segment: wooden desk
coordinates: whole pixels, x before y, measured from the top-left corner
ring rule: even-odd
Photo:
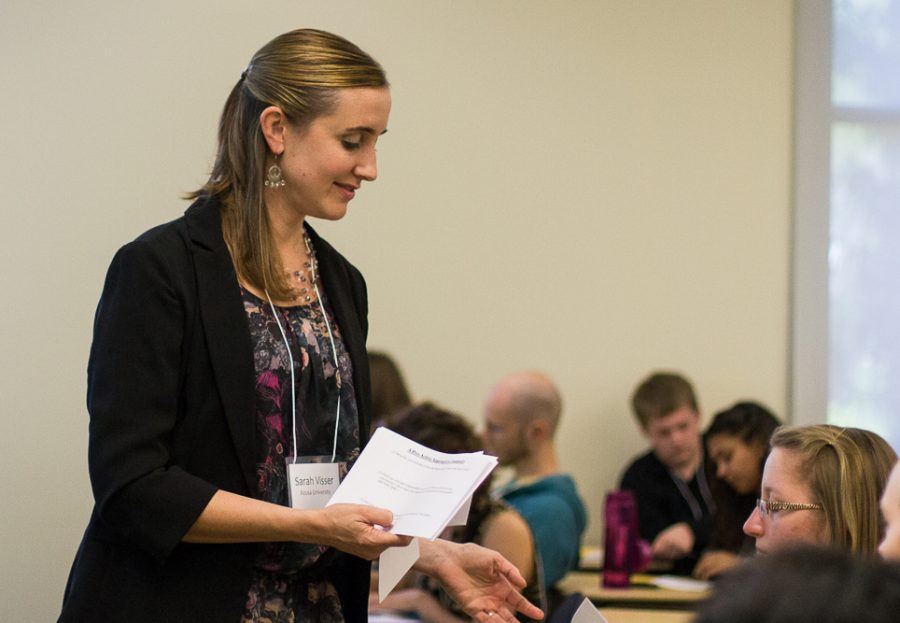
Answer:
[[[589,571],[598,572],[602,570],[603,558],[603,549],[595,546],[586,545],[581,548],[578,569],[580,571]],[[672,563],[659,560],[652,560],[647,568],[647,573],[666,573],[672,570]]]
[[[683,591],[647,586],[633,586],[625,588],[606,588],[601,585],[601,575],[596,572],[583,572],[577,571],[568,573],[558,585],[563,592],[580,592],[600,607],[607,606],[626,607],[646,609],[661,609],[692,610],[698,603],[709,596],[709,591]]]
[[[694,616],[694,612],[683,610],[655,610],[624,608],[600,608],[599,611],[605,617],[609,623],[690,623]]]

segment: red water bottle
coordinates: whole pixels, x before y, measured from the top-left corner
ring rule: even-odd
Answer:
[[[637,507],[633,492],[626,490],[608,492],[604,503],[605,537],[603,574],[603,587],[625,587],[629,585],[630,575],[638,567],[638,550]]]

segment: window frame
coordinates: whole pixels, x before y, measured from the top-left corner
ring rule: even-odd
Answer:
[[[830,137],[832,118],[831,92],[832,52],[832,3],[819,0],[797,0],[795,7],[795,29],[794,186],[793,241],[791,291],[791,376],[789,386],[789,410],[794,424],[803,425],[823,422],[827,419],[829,396],[829,268],[828,263],[830,212]]]

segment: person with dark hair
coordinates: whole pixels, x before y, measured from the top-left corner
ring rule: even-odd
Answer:
[[[693,623],[896,623],[900,614],[900,564],[872,558],[860,558],[840,549],[806,547],[787,549],[769,556],[760,556],[723,574],[716,582],[712,596],[700,606]]]
[[[372,421],[376,424],[385,418],[411,405],[411,398],[404,379],[399,367],[391,356],[383,352],[369,350],[368,355],[368,361],[370,370],[372,401]]]
[[[392,100],[384,70],[374,59],[346,39],[320,30],[300,29],[276,37],[256,53],[231,90],[220,119],[218,150],[208,183],[188,196],[194,201],[182,217],[148,231],[120,249],[111,262],[96,315],[88,369],[89,469],[96,504],[69,576],[59,621],[147,622],[366,621],[371,560],[390,547],[408,544],[410,538],[390,533],[391,511],[362,505],[290,506],[288,494],[301,475],[320,469],[337,476],[351,466],[367,442],[371,415],[369,375],[365,345],[368,327],[366,285],[358,270],[314,231],[307,219],[341,220],[363,183],[377,178],[376,143],[386,130]],[[526,582],[498,552],[436,539],[422,543],[416,569],[436,577],[470,615],[481,621],[512,620],[517,609],[537,617],[541,613],[516,590]]]
[[[692,384],[680,374],[668,372],[655,372],[641,382],[632,396],[632,409],[642,432],[650,445],[649,451],[633,460],[625,470],[620,481],[620,489],[634,491],[638,509],[640,537],[650,543],[654,561],[669,566],[673,573],[689,575],[708,542],[714,505],[710,485],[713,469],[704,452],[700,432],[700,409]]]
[[[512,507],[503,502],[492,500],[490,493],[491,479],[490,474],[473,494],[467,521],[464,526],[449,526],[441,537],[460,543],[472,542],[497,551],[519,568],[528,583],[524,594],[537,603],[546,603],[536,576],[536,561],[533,537],[527,523]],[[383,426],[429,448],[446,453],[476,452],[483,449],[481,441],[470,423],[461,416],[443,409],[429,402],[424,402],[400,411],[384,420]],[[370,611],[397,610],[415,613],[421,620],[432,623],[451,623],[468,620],[465,614],[432,578],[417,573],[412,586],[392,593],[381,603],[370,602]]]
[[[756,402],[739,402],[715,415],[704,436],[707,452],[716,467],[716,476],[711,485],[716,510],[714,515],[709,545],[694,569],[693,576],[704,579],[715,576],[737,563],[739,555],[753,553],[755,541],[742,532],[743,523],[752,511],[759,493],[763,468],[769,449],[769,439],[780,423],[768,409]]]

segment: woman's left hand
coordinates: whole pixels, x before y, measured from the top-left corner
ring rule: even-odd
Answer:
[[[437,539],[433,541],[420,540],[420,556],[414,568],[437,579],[448,593],[468,614],[481,623],[514,622],[517,611],[532,619],[543,619],[543,612],[528,601],[519,591],[527,585],[519,571],[499,553],[471,543],[461,544]]]

